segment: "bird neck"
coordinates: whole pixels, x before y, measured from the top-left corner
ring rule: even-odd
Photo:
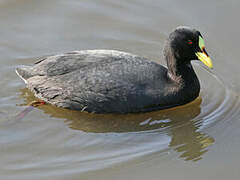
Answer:
[[[171,78],[172,79],[177,81],[177,80],[179,81],[180,79],[186,81],[191,81],[191,79],[197,79],[197,77],[190,62],[190,60],[188,61],[185,60],[187,59],[182,59],[175,53],[170,45],[169,41],[167,41],[166,45],[165,43],[164,53],[165,59],[167,63],[168,70],[168,74]]]
[[[170,86],[173,91],[174,97],[180,101],[179,103],[187,103],[193,100],[199,96],[200,90],[200,84],[198,79],[190,62],[191,61],[186,61],[186,59],[180,59],[177,53],[173,51],[169,44],[169,42],[166,43],[164,51],[165,59],[167,63],[169,80],[172,82]]]
[[[168,66],[168,75],[171,79],[177,83],[184,83],[185,85],[194,83],[198,83],[198,79],[196,74],[190,62],[185,64],[176,64],[173,66]]]
[[[186,64],[176,64],[173,66],[168,67],[168,76],[171,82],[172,82],[172,86],[177,88],[171,88],[175,90],[174,96],[177,97],[175,98],[180,100],[179,104],[180,103],[187,103],[192,101],[198,97],[200,92],[200,84],[198,79],[190,62]],[[181,61],[176,61],[179,62],[183,62]]]
[[[177,83],[184,83],[186,87],[186,85],[190,85],[194,84],[198,86],[199,86],[199,82],[197,77],[191,64],[190,61],[183,60],[175,55],[173,52],[172,48],[170,47],[168,43],[166,44],[164,51],[165,59],[167,63],[168,71],[168,75],[171,79]]]

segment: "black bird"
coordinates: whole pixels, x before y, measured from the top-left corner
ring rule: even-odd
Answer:
[[[143,112],[169,108],[185,104],[192,101],[199,96],[200,88],[200,84],[191,64],[191,60],[197,59],[201,61],[210,68],[212,68],[212,63],[206,51],[203,38],[198,30],[187,27],[177,27],[169,36],[166,42],[164,50],[164,56],[167,63],[167,68],[157,63],[136,55],[124,52],[113,50],[88,50],[78,51],[47,57],[36,62],[34,66],[25,66],[16,69],[17,74],[21,77],[35,96],[51,104],[61,107],[77,110],[100,113],[120,113]]]

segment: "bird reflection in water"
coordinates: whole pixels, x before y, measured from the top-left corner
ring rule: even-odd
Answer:
[[[164,110],[146,113],[120,114],[95,114],[70,110],[60,108],[50,105],[39,106],[38,108],[53,117],[64,119],[66,123],[71,129],[94,133],[121,133],[138,132],[145,131],[143,132],[166,134],[171,137],[171,141],[168,146],[181,154],[179,156],[185,160],[199,161],[198,160],[202,159],[203,154],[207,152],[210,145],[214,143],[214,139],[208,135],[199,131],[199,127],[201,127],[203,120],[195,118],[201,113],[201,98],[199,97],[194,101],[186,105]],[[28,104],[36,99],[28,89],[25,88],[20,90],[21,94],[25,101],[25,105]]]

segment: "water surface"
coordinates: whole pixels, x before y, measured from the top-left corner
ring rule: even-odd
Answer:
[[[239,174],[240,127],[239,72],[238,46],[240,25],[235,19],[240,15],[238,10],[240,3],[234,0],[226,1],[205,1],[197,2],[186,0],[181,1],[131,0],[116,1],[110,0],[95,1],[59,0],[0,0],[0,32],[1,36],[0,45],[0,74],[1,78],[0,85],[0,175],[1,179],[140,179],[239,179]],[[180,25],[186,25],[194,27],[200,30],[205,38],[207,49],[213,60],[215,70],[211,72],[194,62],[194,67],[201,82],[201,90],[200,97],[193,102],[184,106],[155,112],[121,115],[108,114],[104,115],[86,113],[62,109],[50,105],[46,105],[35,108],[23,118],[17,119],[15,116],[26,108],[29,103],[36,99],[14,72],[15,68],[21,64],[29,65],[35,62],[37,58],[48,55],[83,49],[112,49],[121,50],[144,56],[163,64],[162,51],[165,40],[172,29]]]

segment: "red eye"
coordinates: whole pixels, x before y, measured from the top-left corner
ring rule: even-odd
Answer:
[[[190,40],[188,40],[188,44],[190,44],[190,45],[194,43]]]

